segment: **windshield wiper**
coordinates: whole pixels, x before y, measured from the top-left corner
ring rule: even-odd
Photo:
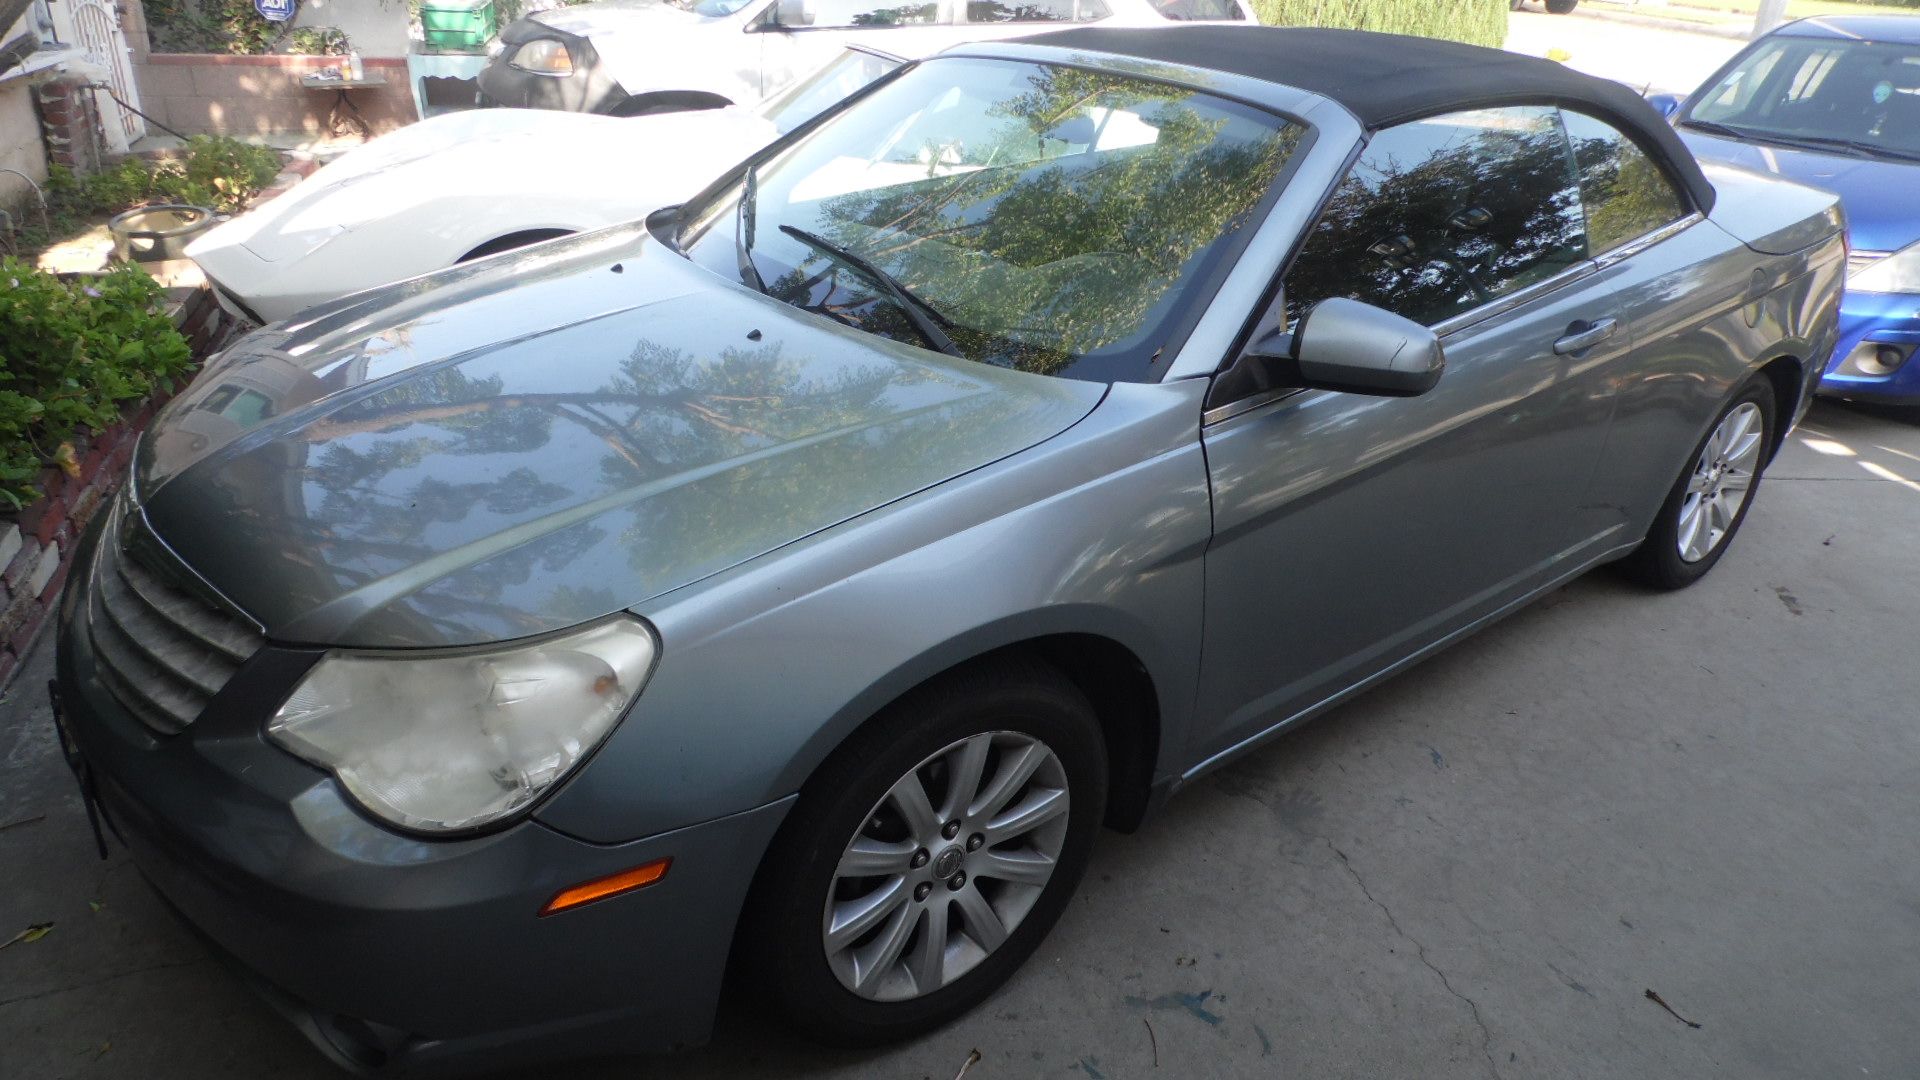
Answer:
[[[1862,140],[1827,136],[1786,136],[1778,136],[1779,141],[1792,144],[1852,151],[1857,155],[1875,157],[1881,156],[1910,161],[1920,161],[1920,153],[1887,147]]]
[[[755,227],[755,206],[757,202],[757,165],[749,164],[746,169],[740,198],[736,208],[736,247],[739,272],[744,281],[764,294],[769,291],[752,258],[752,250]]]
[[[816,234],[789,224],[781,224],[780,231],[801,241],[844,263],[882,287],[908,317],[917,331],[928,343],[941,352],[965,359],[965,354],[938,323],[944,318],[925,301],[914,295],[890,275],[864,257],[847,250]]]
[[[1877,145],[1867,141],[1838,137],[1781,133],[1742,128],[1713,121],[1690,119],[1679,121],[1682,126],[1714,134],[1796,148],[1830,149],[1850,152],[1856,156],[1880,156],[1909,161],[1920,161],[1920,152],[1908,151]]]
[[[1715,134],[1744,139],[1758,139],[1772,141],[1775,137],[1756,131],[1714,121],[1687,118],[1679,121],[1680,126]]]

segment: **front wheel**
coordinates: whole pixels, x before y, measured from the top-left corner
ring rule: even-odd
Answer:
[[[1572,12],[1577,7],[1577,0],[1545,0],[1545,8],[1548,13],[1564,15]]]
[[[828,1042],[859,1045],[900,1039],[946,1023],[985,999],[1030,955],[1064,909],[1084,870],[1106,797],[1106,761],[1099,725],[1083,694],[1059,673],[1039,665],[994,663],[910,693],[856,735],[809,782],[761,868],[742,927],[744,979],[801,1033]]]
[[[1703,577],[1721,557],[1746,516],[1759,485],[1773,441],[1776,404],[1771,384],[1764,376],[1756,376],[1723,411],[1670,492],[1644,542],[1620,565],[1632,578],[1659,589],[1680,589]]]

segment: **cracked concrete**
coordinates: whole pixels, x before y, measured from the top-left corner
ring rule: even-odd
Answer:
[[[1387,904],[1375,896],[1349,857],[1332,840],[1323,838],[1327,847],[1339,860],[1342,867],[1369,902],[1375,905],[1385,917],[1396,934],[1415,946],[1417,957],[1438,979],[1447,992],[1465,1003],[1480,1034],[1482,1047],[1490,1072],[1496,1080],[1500,1080],[1501,1074],[1493,1056],[1492,1035],[1475,1000],[1458,990],[1443,970],[1428,958],[1425,946],[1417,939],[1406,933]]]
[[[1648,595],[1599,573],[1191,787],[1140,835],[1103,835],[1087,880],[1059,927],[1007,989],[952,1027],[901,1047],[857,1053],[808,1047],[727,1013],[711,1049],[668,1062],[588,1064],[568,1071],[583,1080],[649,1075],[687,1079],[951,1077],[977,1047],[969,1080],[1039,1077],[1376,1077],[1633,1080],[1920,1075],[1920,745],[1913,629],[1920,621],[1920,422],[1822,405],[1771,472],[1740,541],[1708,579],[1682,594]],[[0,940],[29,923],[55,922],[48,937],[0,951],[0,1077],[321,1080],[339,1075],[179,928],[119,851],[103,866],[51,740],[40,692],[50,657],[39,650],[0,715]],[[1651,989],[1701,1029],[1688,1029],[1644,996]],[[645,956],[595,960],[648,972]]]

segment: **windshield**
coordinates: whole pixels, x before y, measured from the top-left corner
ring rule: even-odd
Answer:
[[[1702,127],[1710,125],[1735,129],[1730,134],[1822,148],[1841,146],[1860,152],[1899,157],[1920,156],[1920,46],[1856,40],[1777,36],[1764,42],[1698,98],[1681,124]]]
[[[1181,317],[1194,306],[1299,144],[1304,129],[1272,114],[1188,89],[1098,72],[1001,60],[950,58],[920,64],[847,108],[745,176],[742,183],[685,208],[677,240],[699,264],[795,306],[875,334],[1019,370],[1103,381],[1149,379]]]
[[[764,101],[758,109],[776,128],[780,134],[788,133],[850,95],[898,67],[902,61],[850,48],[824,67]]]
[[[708,18],[717,18],[731,15],[747,5],[751,0],[666,0],[672,5]]]

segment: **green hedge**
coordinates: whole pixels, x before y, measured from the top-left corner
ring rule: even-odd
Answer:
[[[1281,26],[1317,26],[1358,29],[1450,39],[1494,47],[1504,44],[1509,6],[1506,0],[1251,0],[1263,24]]]
[[[122,403],[148,397],[157,389],[173,389],[175,377],[191,368],[190,347],[164,311],[162,288],[142,270],[124,265],[103,276],[66,281],[12,257],[0,258],[0,505],[22,506],[39,496],[38,477],[43,467],[73,465],[70,439],[79,425],[102,429],[118,420]]]

